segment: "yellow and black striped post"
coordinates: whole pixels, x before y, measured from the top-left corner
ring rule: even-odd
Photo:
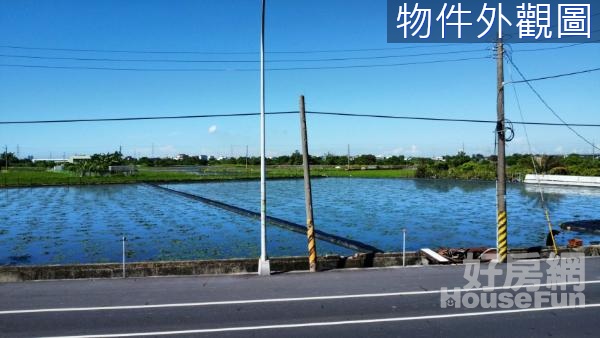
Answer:
[[[300,96],[300,111],[301,135],[303,159],[305,190],[306,215],[307,221],[308,253],[309,251],[309,266],[311,272],[317,272],[317,255],[315,238],[314,233],[314,225],[312,203],[312,195],[310,177],[310,170],[307,135],[304,96]]]
[[[507,240],[507,215],[506,211],[498,211],[497,226],[497,247],[498,253],[497,251],[498,262],[503,263],[507,261],[507,253],[508,249]]]
[[[314,228],[313,219],[308,219],[307,222],[307,235],[308,241],[309,263],[309,268],[311,272],[317,272],[317,258],[316,245],[314,233]]]

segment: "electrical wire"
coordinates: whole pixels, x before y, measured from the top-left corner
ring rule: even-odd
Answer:
[[[228,114],[213,114],[191,115],[146,116],[134,117],[106,118],[74,119],[36,120],[28,120],[0,121],[0,125],[17,124],[40,124],[63,123],[96,122],[118,122],[127,121],[150,120],[186,119],[205,118],[230,117],[238,117],[259,116],[261,113],[232,113]],[[346,117],[372,118],[393,119],[447,122],[479,123],[490,124],[495,124],[498,122],[494,120],[462,119],[430,117],[387,115],[346,113],[340,112],[327,112],[307,111],[306,114],[315,115]],[[561,123],[535,122],[511,122],[514,124],[522,124],[544,126],[565,126]],[[280,112],[267,112],[266,115],[283,115],[298,114],[298,111],[284,111]],[[600,127],[600,124],[570,124],[574,126],[587,127]]]
[[[0,54],[0,57],[15,58],[29,59],[83,61],[106,62],[140,62],[163,63],[259,63],[261,60],[197,60],[175,59],[126,59],[104,58],[69,57],[46,56],[34,55],[8,54]],[[266,63],[295,62],[321,62],[367,60],[387,59],[391,59],[407,57],[415,57],[469,53],[490,51],[486,48],[484,49],[466,50],[446,51],[442,52],[422,53],[398,55],[386,55],[354,57],[323,58],[311,59],[284,59],[266,60]]]
[[[261,60],[234,60],[230,59],[220,60],[166,59],[131,59],[109,58],[76,57],[66,56],[27,55],[19,54],[4,54],[0,53],[0,57],[40,60],[57,60],[80,61],[109,62],[139,62],[162,63],[257,63]],[[419,53],[395,55],[383,55],[350,57],[325,58],[307,59],[282,59],[266,60],[267,63],[296,62],[330,62],[347,61],[370,60],[394,59],[398,58],[443,55],[484,52],[489,51],[489,48],[480,49],[447,51],[423,53]],[[561,46],[527,49],[518,49],[513,51],[520,52],[533,52],[567,48],[585,45],[592,42],[600,42],[599,39],[594,41],[577,43]]]
[[[67,119],[45,120],[33,120],[11,121],[0,121],[0,124],[40,124],[63,123],[95,122],[112,122],[127,121],[150,120],[188,119],[203,118],[228,117],[233,117],[256,116],[261,114],[259,113],[232,113],[228,114],[216,114],[194,115],[181,115],[159,116],[126,117],[118,118],[101,118],[79,119]],[[289,111],[291,112],[269,112],[268,115],[277,115],[294,114],[298,112]]]
[[[19,50],[33,50],[44,51],[65,52],[88,53],[111,53],[134,54],[181,54],[204,55],[254,55],[259,53],[259,51],[211,51],[189,50],[140,50],[118,49],[86,48],[68,48],[50,47],[28,46],[8,44],[1,44],[0,48]],[[456,46],[456,43],[436,44],[427,44],[419,43],[414,45],[408,45],[397,47],[361,48],[301,50],[278,50],[264,52],[267,54],[307,54],[330,53],[344,53],[361,52],[384,51],[413,49],[426,48],[435,48],[451,46]],[[592,17],[600,15],[600,11],[589,16]],[[543,41],[555,40],[559,38],[544,39]],[[548,28],[554,28],[558,25],[553,25]],[[600,31],[599,29],[591,32],[592,33]]]
[[[547,76],[536,78],[530,79],[526,79],[515,81],[506,82],[503,84],[515,84],[545,80],[558,78],[571,76],[600,71],[600,67],[596,68],[595,68],[578,71],[573,72],[554,75]]]
[[[103,53],[143,54],[181,54],[204,55],[251,55],[258,54],[259,50],[253,51],[202,51],[182,50],[178,51],[170,50],[130,50],[108,49],[89,49],[67,48],[45,47],[10,45],[0,45],[0,48],[22,50],[37,50],[44,51],[67,52]],[[325,53],[338,53],[361,52],[383,51],[394,50],[400,50],[424,48],[434,48],[452,46],[457,44],[451,43],[446,44],[435,44],[431,45],[421,44],[398,47],[366,48],[344,49],[314,50],[307,50],[269,51],[264,53],[269,54],[302,54]]]
[[[600,150],[595,144],[587,139],[574,129],[572,125],[566,122],[547,102],[535,88],[531,83],[531,81],[525,81],[527,79],[515,63],[510,55],[508,55],[507,59],[512,66],[533,92],[546,108],[565,126],[569,129],[576,135],[585,142],[590,145],[595,149]]]
[[[538,189],[540,193],[540,200],[542,208],[544,211],[545,218],[548,225],[550,235],[552,242],[555,255],[558,255],[558,249],[554,235],[552,222],[550,216],[549,210],[545,201],[545,198],[543,188],[541,184],[541,180],[538,173],[537,166],[533,153],[531,144],[526,125],[524,123],[523,127],[529,152],[531,159],[534,171],[536,178]],[[516,101],[521,120],[523,122],[525,121],[516,86],[513,86]],[[513,80],[513,73],[512,71],[509,72],[512,82]]]
[[[260,51],[210,51],[188,50],[123,50],[119,49],[83,48],[68,48],[48,47],[30,46],[3,44],[0,48],[19,50],[31,50],[46,51],[65,52],[88,53],[110,53],[133,54],[180,54],[203,55],[256,55]],[[332,49],[312,50],[284,50],[266,51],[265,54],[308,54],[331,53],[345,53],[362,52],[385,51],[414,49],[427,48],[435,48],[452,46],[456,46],[456,43],[436,44],[427,44],[420,43],[413,45],[407,45],[399,47],[363,48]],[[589,16],[592,17],[600,15],[600,11]],[[550,39],[544,39],[543,41],[557,40],[560,38],[552,38]],[[590,33],[600,32],[600,30],[595,30]],[[548,28],[555,28],[555,25]]]
[[[580,46],[589,46],[590,44],[600,42],[600,39],[596,40],[595,40],[587,42],[574,43],[565,45],[548,47],[544,47],[528,49],[512,49],[513,52],[523,53],[524,52],[533,52],[542,51],[553,50],[562,49]]]
[[[359,117],[379,118],[390,119],[417,120],[427,121],[450,122],[480,123],[489,124],[497,124],[496,120],[461,119],[428,117],[408,116],[387,115],[365,114],[344,113],[338,112],[325,112],[307,111],[307,114],[336,116]],[[565,126],[561,123],[537,122],[511,122],[514,124],[522,124],[544,126]],[[600,127],[600,124],[572,124],[570,125],[582,127]]]
[[[0,67],[17,68],[61,69],[80,70],[97,70],[120,71],[160,72],[256,72],[260,69],[250,68],[155,68],[119,67],[103,67],[81,66],[66,66],[44,65],[14,64],[0,64]],[[419,61],[400,63],[377,64],[355,65],[323,66],[294,67],[266,68],[265,71],[283,71],[306,70],[321,70],[344,69],[371,68],[393,67],[415,65],[432,64],[458,62],[475,60],[490,59],[490,56],[475,57],[424,61]]]

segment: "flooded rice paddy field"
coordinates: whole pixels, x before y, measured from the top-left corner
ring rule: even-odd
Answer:
[[[126,254],[129,261],[257,257],[259,253],[259,225],[257,221],[143,185],[109,185],[101,186],[0,189],[0,264],[41,264],[117,262],[122,259],[122,235],[128,238]],[[402,247],[402,229],[407,228],[407,249],[413,250],[425,247],[450,247],[495,246],[495,182],[435,180],[328,178],[313,180],[313,196],[316,228],[327,232],[361,241],[387,251],[400,251]],[[540,197],[535,187],[517,184],[508,186],[507,196],[509,216],[509,247],[543,246],[548,229],[540,203]],[[563,221],[600,218],[600,189],[583,188],[544,187],[555,229]],[[227,203],[258,212],[260,202],[259,181],[239,181],[166,185],[171,188]],[[268,182],[268,214],[300,224],[305,222],[303,180],[277,180]],[[306,255],[306,239],[304,235],[268,226],[268,251],[270,256]],[[317,246],[319,253],[352,254],[349,250],[319,240]],[[568,233],[556,237],[560,245],[576,235],[587,243],[600,239],[599,235]]]

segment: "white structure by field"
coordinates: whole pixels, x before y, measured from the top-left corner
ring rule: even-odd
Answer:
[[[532,184],[559,185],[566,186],[572,186],[595,187],[600,187],[600,177],[596,176],[579,176],[557,175],[543,175],[527,174],[523,183]]]
[[[33,163],[42,161],[58,163],[74,163],[78,161],[86,160],[90,160],[92,158],[88,155],[75,155],[73,156],[72,156],[67,159],[63,158],[57,159],[46,158],[48,159],[41,158],[37,159],[32,159]]]

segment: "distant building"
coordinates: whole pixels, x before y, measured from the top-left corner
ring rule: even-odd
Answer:
[[[65,163],[74,163],[85,160],[90,160],[91,158],[90,156],[86,155],[73,155],[75,156],[71,156],[69,159],[61,158],[40,158],[36,159],[32,158],[31,161],[34,162],[32,163],[46,161],[44,162]]]
[[[40,158],[38,159],[32,159],[33,164],[34,163],[37,162],[47,162],[62,163],[66,163],[70,161],[68,159],[64,159],[60,158],[61,159],[44,158]]]
[[[182,161],[183,160],[187,157],[189,156],[185,154],[179,154],[175,156],[174,159],[178,161]]]
[[[205,161],[209,160],[208,159],[208,155],[199,155],[199,159]]]
[[[73,155],[75,156],[71,156],[68,160],[69,163],[75,163],[80,161],[89,160],[92,158],[88,155]]]

